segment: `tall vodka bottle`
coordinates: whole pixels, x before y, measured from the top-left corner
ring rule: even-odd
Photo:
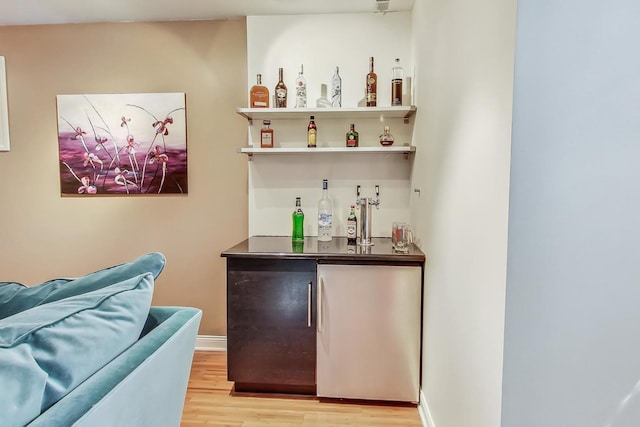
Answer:
[[[391,105],[394,106],[402,106],[403,79],[404,76],[403,69],[400,64],[399,58],[395,58],[395,64],[392,70]]]
[[[335,71],[331,80],[332,89],[331,90],[331,101],[332,107],[341,107],[341,78],[339,75],[339,67],[336,66]]]
[[[304,242],[304,234],[303,230],[304,226],[304,214],[301,208],[301,198],[296,196],[296,206],[294,211],[292,214],[292,242]]]
[[[332,237],[332,203],[328,193],[328,180],[323,178],[323,184],[322,197],[318,203],[318,241],[331,241]]]
[[[307,83],[306,79],[303,74],[303,65],[300,65],[298,76],[296,80],[296,105],[294,105],[298,108],[307,108]]]

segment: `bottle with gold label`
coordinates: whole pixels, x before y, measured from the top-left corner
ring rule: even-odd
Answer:
[[[275,93],[276,97],[275,102],[275,108],[287,108],[287,88],[283,80],[283,68],[279,68],[279,80],[275,88]]]
[[[273,148],[274,144],[274,130],[270,128],[271,120],[263,120],[263,127],[260,132],[260,148]]]
[[[389,126],[384,126],[384,131],[382,132],[384,133],[379,136],[379,141],[382,146],[389,146],[393,145],[394,141],[394,137],[391,135],[390,131]]]
[[[375,107],[377,104],[377,75],[374,71],[374,57],[370,57],[369,72],[366,76],[366,107]]]
[[[250,90],[250,108],[269,108],[269,92],[268,88],[262,85],[262,75],[257,73],[257,80],[256,85],[253,85]]]
[[[308,125],[307,136],[307,143],[309,148],[314,148],[316,147],[317,139],[317,127],[315,123],[315,119],[313,115],[311,117],[310,115],[310,120]]]

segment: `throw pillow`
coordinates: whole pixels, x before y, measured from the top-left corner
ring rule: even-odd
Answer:
[[[0,320],[0,382],[2,389],[0,396],[0,425],[7,427],[22,426],[28,423],[138,340],[149,312],[153,289],[153,274],[147,273],[90,292],[34,307]]]
[[[155,280],[163,269],[166,261],[163,254],[157,252],[144,255],[132,261],[103,269],[75,279],[54,279],[35,286],[26,286],[12,282],[6,282],[0,283],[0,319],[13,315],[27,309],[46,303],[60,300],[68,297],[85,293],[131,278],[143,273],[151,272]]]

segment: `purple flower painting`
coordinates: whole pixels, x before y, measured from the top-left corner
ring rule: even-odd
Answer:
[[[182,194],[188,193],[187,169],[186,122],[185,93],[150,93],[146,94],[57,95],[58,129],[61,193],[67,195],[95,196],[100,195]]]

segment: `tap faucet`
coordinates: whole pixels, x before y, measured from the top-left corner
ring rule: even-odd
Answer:
[[[359,225],[359,238],[357,243],[362,246],[368,246],[373,245],[371,238],[371,214],[372,206],[376,206],[376,209],[379,209],[380,201],[380,194],[378,185],[375,186],[376,198],[374,199],[370,197],[361,197],[361,186],[357,184],[356,192],[357,196],[356,201],[356,205],[360,212]]]

